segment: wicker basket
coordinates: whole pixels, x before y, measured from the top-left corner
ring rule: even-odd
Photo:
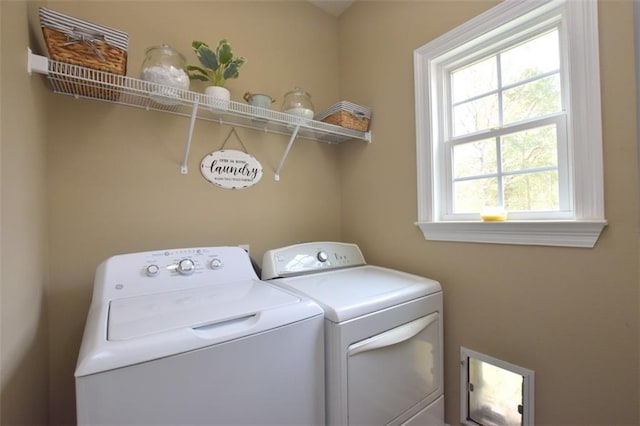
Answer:
[[[95,43],[92,48],[90,44],[82,42],[66,45],[70,41],[67,35],[54,29],[43,27],[42,29],[50,58],[54,60],[121,75],[126,75],[127,56],[127,52],[104,43]],[[94,48],[102,54],[103,58],[100,58],[95,52]]]
[[[117,77],[127,74],[127,51],[129,44],[129,36],[124,32],[69,16],[43,7],[40,10],[40,24],[50,58],[56,61],[107,73],[99,79],[101,84],[88,85],[82,81],[81,76],[85,74],[81,68],[69,69],[68,76],[50,75],[49,79],[55,79],[57,85],[64,85],[66,93],[71,93],[80,96],[116,101],[119,92],[113,88],[117,85]]]
[[[323,122],[336,125],[343,127],[365,132],[368,130],[369,126],[370,119],[365,117],[356,116],[346,111],[338,111],[322,119]]]
[[[315,119],[326,123],[364,132],[368,131],[371,117],[371,112],[370,108],[358,105],[346,101],[342,101],[335,104],[323,112],[317,115]]]
[[[127,61],[128,35],[124,32],[69,16],[46,8],[40,8],[40,21],[49,56],[53,60],[121,76],[126,75]],[[106,84],[95,87],[87,87],[71,77],[67,81],[68,87],[75,94],[82,96],[98,97],[103,99],[114,100],[119,92],[110,89],[109,75],[104,79]],[[116,79],[114,75],[114,84]]]

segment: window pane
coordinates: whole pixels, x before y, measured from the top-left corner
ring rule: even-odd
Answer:
[[[469,381],[471,385],[469,395],[469,417],[480,425],[513,426],[522,424],[522,416],[518,407],[523,404],[523,377],[519,374],[513,372],[473,358],[469,358]]]
[[[561,111],[561,101],[560,80],[559,73],[554,75],[536,80],[530,82],[504,91],[503,101],[504,103],[504,124],[508,124],[538,117]]]
[[[504,181],[504,191],[505,207],[507,211],[559,211],[559,206],[558,171],[546,171],[544,172],[532,173],[509,176],[505,176]]]
[[[555,124],[512,134],[503,137],[501,149],[502,155],[502,169],[504,172],[517,171],[543,167],[557,167],[558,162],[557,157],[557,142],[556,129]]]
[[[494,94],[472,101],[459,105],[453,108],[453,129],[454,137],[492,128],[497,127],[499,123],[498,104],[498,95]]]
[[[480,212],[485,205],[498,205],[498,183],[497,178],[487,178],[485,179],[478,179],[454,182],[454,213],[475,213]]]
[[[492,173],[496,173],[497,169],[496,144],[496,139],[487,139],[458,145],[453,148],[453,174],[454,178],[458,178],[481,175]]]
[[[451,74],[452,83],[452,98],[454,103],[458,103],[465,100],[493,91],[497,89],[497,74],[496,55],[477,63],[466,67],[456,71]]]
[[[508,85],[548,72],[554,71],[559,69],[559,50],[558,31],[555,30],[551,32],[538,37],[506,51],[501,56],[501,63],[502,79],[503,85]]]

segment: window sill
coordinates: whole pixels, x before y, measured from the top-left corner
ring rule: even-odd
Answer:
[[[554,246],[592,248],[594,247],[602,231],[607,224],[606,220],[585,220],[581,221],[524,221],[486,222],[477,221],[463,222],[417,222],[416,224],[422,231],[426,240],[505,244]]]

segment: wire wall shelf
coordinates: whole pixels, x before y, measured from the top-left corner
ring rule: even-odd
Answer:
[[[181,172],[187,174],[187,163],[193,129],[196,120],[201,120],[289,136],[290,140],[276,173],[276,180],[292,145],[296,138],[312,140],[333,144],[339,144],[352,139],[357,139],[371,142],[371,133],[354,130],[314,120],[306,119],[289,114],[234,101],[223,101],[200,93],[175,88],[141,80],[56,61],[34,54],[28,48],[28,73],[36,72],[47,76],[54,92],[75,97],[102,101],[189,117],[190,121]]]

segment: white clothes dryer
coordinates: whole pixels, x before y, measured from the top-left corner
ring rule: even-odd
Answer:
[[[327,425],[444,425],[442,292],[439,282],[414,275],[376,266],[367,265],[358,245],[332,242],[311,242],[266,251],[263,259],[262,279],[311,298],[321,305],[325,313],[325,336]]]
[[[323,311],[316,303],[302,296],[259,280],[245,251],[237,247],[204,247],[154,251],[114,256],[103,262],[96,271],[93,295],[75,373],[78,425],[324,425]]]

